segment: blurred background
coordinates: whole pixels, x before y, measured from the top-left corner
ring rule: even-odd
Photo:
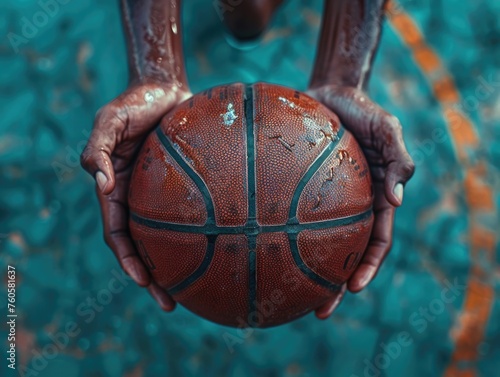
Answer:
[[[236,330],[212,324],[179,307],[173,314],[163,314],[147,293],[122,275],[113,255],[104,243],[93,180],[79,167],[79,154],[86,143],[96,110],[122,92],[128,83],[125,47],[117,1],[59,0],[57,10],[46,11],[43,0],[1,0],[0,9],[0,265],[2,280],[0,299],[1,376],[10,375],[7,366],[7,264],[17,268],[17,371],[12,375],[53,377],[144,376],[279,376],[296,377],[339,376],[343,377],[378,376],[499,376],[500,364],[500,261],[498,208],[500,204],[500,3],[495,0],[403,0],[390,6],[370,85],[370,96],[402,120],[406,141],[418,168],[407,187],[403,206],[397,211],[393,249],[374,282],[358,295],[349,294],[331,318],[321,323],[312,314],[288,325],[266,330]],[[313,61],[321,18],[322,1],[286,0],[258,47],[249,51],[236,50],[227,43],[216,5],[220,0],[188,0],[184,2],[184,46],[191,89],[196,92],[221,83],[267,81],[306,90]],[[26,28],[26,22],[36,23],[35,28]]]

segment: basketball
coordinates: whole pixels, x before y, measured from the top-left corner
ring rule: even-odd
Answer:
[[[248,85],[238,83],[216,87],[195,95],[169,112],[145,141],[138,155],[129,190],[130,230],[138,251],[157,283],[171,294],[174,299],[189,310],[209,320],[223,325],[239,327],[268,327],[283,324],[307,314],[332,298],[351,275],[360,261],[370,237],[373,221],[372,205],[373,195],[368,165],[356,140],[341,124],[337,116],[311,97],[289,88],[263,83]]]

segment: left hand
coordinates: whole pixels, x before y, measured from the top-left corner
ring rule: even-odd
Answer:
[[[388,113],[372,101],[362,90],[357,88],[332,85],[311,88],[307,93],[321,102],[334,112],[339,118],[348,131],[352,133],[360,145],[370,167],[374,190],[374,223],[372,233],[367,248],[359,265],[337,295],[328,302],[316,310],[316,316],[321,319],[326,319],[340,303],[347,289],[355,294],[365,288],[374,278],[391,247],[395,209],[402,204],[404,184],[412,177],[415,167],[413,161],[407,151],[403,139],[401,124],[396,117]]]
[[[138,285],[146,288],[164,311],[174,310],[175,302],[171,296],[154,281],[135,246],[130,234],[128,220],[129,216],[128,195],[131,177],[137,153],[147,135],[157,125],[159,120],[172,108],[190,96],[190,92],[174,83],[155,81],[143,82],[137,81],[118,97],[101,109],[96,116],[93,130],[88,143],[81,156],[81,165],[96,179],[96,191],[101,207],[105,241],[115,254],[122,268]]]

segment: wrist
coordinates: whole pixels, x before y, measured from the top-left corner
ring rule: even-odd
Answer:
[[[327,70],[327,72],[322,72],[317,69],[317,65],[322,65],[317,62],[316,67],[311,77],[309,84],[309,90],[315,90],[321,88],[331,87],[332,88],[339,88],[348,86],[352,86],[340,77],[338,75],[338,69],[334,78],[333,76],[331,73],[329,74],[330,69]]]
[[[172,79],[166,79],[162,78],[145,76],[140,78],[132,78],[129,84],[129,88],[136,88],[140,87],[146,90],[161,90],[168,93],[173,93],[180,102],[187,98],[191,96],[192,94],[187,83],[182,82],[178,80]]]
[[[124,26],[127,36],[130,85],[146,83],[189,92],[183,58],[181,28],[181,17],[180,12],[181,0],[157,1],[152,0],[140,1],[121,1]]]
[[[335,77],[331,77],[327,74],[323,75],[313,75],[309,83],[308,90],[311,91],[323,90],[334,91],[341,91],[345,89],[355,89],[361,91],[365,91],[365,88],[356,85],[348,80],[345,80],[337,75]]]
[[[181,88],[189,88],[186,78],[185,74],[180,75],[176,75],[165,71],[160,69],[156,69],[152,70],[148,68],[144,67],[139,74],[130,71],[129,80],[130,85],[139,84],[149,84],[161,86],[175,86]]]
[[[317,99],[319,98],[323,99],[325,98],[340,97],[344,96],[348,92],[357,91],[361,91],[361,90],[351,85],[335,83],[336,84],[324,83],[311,83],[310,87],[309,87],[308,91],[311,95]]]

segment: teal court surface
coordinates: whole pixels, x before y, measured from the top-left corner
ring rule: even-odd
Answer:
[[[268,330],[237,330],[212,324],[179,307],[171,314],[163,314],[146,292],[125,278],[103,240],[100,214],[92,180],[79,166],[79,154],[88,139],[96,110],[119,94],[127,85],[126,54],[117,1],[78,0],[66,2],[20,44],[13,44],[8,33],[22,35],[23,17],[29,20],[42,9],[37,1],[3,0],[0,8],[0,269],[7,272],[7,265],[16,266],[17,292],[17,362],[24,375],[55,377],[260,376],[272,377],[361,376],[413,377],[422,376],[492,377],[500,374],[500,262],[498,209],[500,202],[500,4],[496,1],[408,0],[390,5],[368,92],[383,107],[401,119],[408,148],[416,163],[416,174],[406,187],[404,202],[396,215],[393,249],[373,283],[359,295],[348,294],[332,318],[322,322],[309,315],[293,323]],[[268,81],[305,91],[314,59],[322,9],[321,1],[286,0],[259,44],[248,52],[232,48],[226,41],[220,19],[212,0],[186,0],[184,6],[184,46],[191,89],[197,92],[222,83]],[[2,318],[1,345],[6,345],[8,326]],[[1,293],[0,313],[7,313],[7,295]],[[8,362],[1,356],[2,377]],[[6,293],[6,277],[0,290]],[[112,280],[116,293],[108,291]]]

